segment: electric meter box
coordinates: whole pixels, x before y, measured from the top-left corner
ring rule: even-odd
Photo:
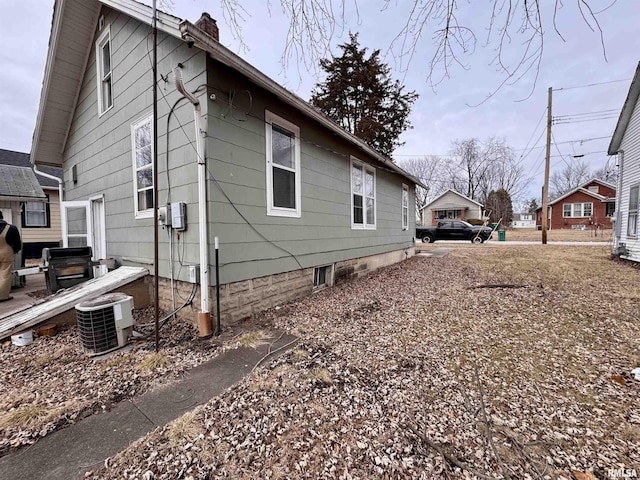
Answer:
[[[170,204],[171,214],[171,224],[173,229],[177,231],[182,231],[186,230],[187,225],[186,212],[186,202],[175,202]]]

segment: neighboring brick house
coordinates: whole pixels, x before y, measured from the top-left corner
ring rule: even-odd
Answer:
[[[460,220],[475,219],[482,219],[483,215],[483,205],[451,189],[445,192],[423,207],[420,211],[421,222],[423,226],[430,226],[436,225],[438,220],[443,219],[456,219]]]
[[[615,203],[616,191],[615,186],[599,179],[593,179],[555,199],[549,203],[548,224],[548,229],[577,228],[581,226],[587,227],[592,226],[597,226],[608,229],[612,228],[612,219],[615,212]],[[536,226],[542,226],[542,206],[536,210]]]

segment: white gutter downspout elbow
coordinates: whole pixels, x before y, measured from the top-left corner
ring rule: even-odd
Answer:
[[[34,173],[38,175],[58,182],[58,183],[60,210],[62,228],[63,232],[66,232],[66,212],[64,208],[62,208],[63,198],[63,194],[64,190],[63,187],[64,183],[62,179],[53,175],[43,172],[39,170],[36,164],[33,164],[33,169]],[[67,248],[67,244],[66,234],[63,234],[63,246]]]
[[[59,201],[62,202],[63,200],[63,180],[60,178],[50,174],[43,172],[38,169],[37,165],[33,164],[33,169],[34,173],[41,176],[58,182],[59,194]]]
[[[180,67],[176,67],[173,72],[177,90],[193,104],[196,134],[196,145],[198,168],[198,190],[199,212],[199,244],[200,266],[201,304],[201,311],[198,315],[199,333],[200,338],[209,338],[212,334],[212,324],[209,306],[208,235],[208,215],[206,185],[206,164],[203,134],[201,108],[199,100],[192,94],[186,90],[182,79]]]

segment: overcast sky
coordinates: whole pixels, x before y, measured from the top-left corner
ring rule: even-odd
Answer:
[[[637,33],[640,17],[637,0],[620,0],[597,17],[604,33],[607,62],[605,60],[599,32],[590,30],[577,9],[578,2],[565,2],[556,19],[564,43],[547,18],[543,60],[535,87],[533,74],[510,86],[506,86],[481,105],[476,107],[504,79],[491,64],[495,45],[483,48],[489,10],[485,7],[465,5],[464,19],[471,18],[479,42],[473,55],[464,59],[467,69],[453,67],[449,76],[434,91],[427,83],[428,64],[433,52],[432,27],[428,27],[406,72],[387,49],[406,19],[406,2],[392,2],[383,12],[384,0],[358,0],[357,11],[352,2],[347,7],[347,24],[336,35],[333,46],[348,39],[348,31],[359,32],[361,45],[381,50],[395,77],[403,80],[407,88],[420,94],[410,117],[414,129],[403,134],[402,139],[406,144],[396,151],[395,160],[424,155],[448,155],[453,140],[475,137],[482,140],[493,135],[503,137],[522,159],[526,172],[532,176],[531,195],[539,196],[544,166],[544,118],[548,87],[561,90],[554,91],[553,116],[615,110],[612,119],[555,125],[553,130],[557,147],[552,149],[551,169],[560,169],[579,155],[595,169],[603,166],[607,160],[606,150],[640,55],[640,37]],[[37,112],[51,23],[53,0],[0,0],[0,148],[29,152]],[[288,25],[276,0],[272,0],[271,11],[266,8],[267,0],[244,0],[243,40],[249,50],[242,50],[223,17],[218,0],[173,0],[169,8],[174,15],[194,21],[206,10],[219,22],[221,42],[268,75],[305,99],[309,99],[317,73],[293,60],[285,69],[281,63]],[[508,53],[519,47],[521,39],[514,37]],[[610,3],[593,0],[592,5]],[[527,145],[539,148],[523,150]],[[581,88],[572,87],[599,84]]]

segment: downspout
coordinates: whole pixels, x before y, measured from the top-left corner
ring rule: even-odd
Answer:
[[[212,325],[209,304],[208,237],[208,214],[206,188],[206,164],[204,146],[201,109],[200,101],[192,94],[186,90],[182,79],[180,67],[176,67],[173,71],[177,90],[193,104],[196,134],[196,145],[198,168],[198,190],[199,212],[199,243],[200,265],[201,305],[201,310],[198,314],[199,335],[201,339],[212,337]]]
[[[66,212],[64,208],[62,208],[63,198],[63,187],[64,181],[60,178],[55,176],[39,170],[36,164],[34,164],[33,169],[34,173],[41,176],[58,182],[58,183],[60,210],[62,229],[63,232],[66,232]],[[66,242],[66,235],[63,235],[63,246],[67,247]]]
[[[622,186],[623,174],[624,152],[623,150],[618,150],[617,154],[618,156],[618,185],[616,193],[616,205],[615,240],[614,249],[618,250],[617,249],[621,238],[621,219],[621,206]]]

